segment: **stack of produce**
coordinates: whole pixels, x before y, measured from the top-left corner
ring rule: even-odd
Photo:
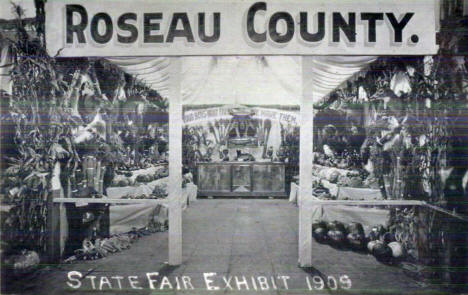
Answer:
[[[112,181],[112,185],[110,186],[116,187],[120,187],[131,186],[143,183],[148,183],[168,176],[168,171],[167,167],[160,166],[154,173],[145,173],[137,174],[136,171],[119,171],[114,177]]]
[[[356,251],[364,251],[367,249],[369,253],[375,256],[380,261],[386,263],[394,263],[404,258],[405,251],[401,243],[397,242],[394,235],[388,231],[384,226],[374,226],[366,236],[362,224],[354,222],[349,224],[346,226],[342,223],[338,221],[327,222],[323,221],[317,221],[312,226],[312,235],[317,242],[330,245],[336,248],[349,248]]]
[[[345,183],[348,179],[352,179],[356,178],[362,181],[362,177],[364,174],[357,170],[349,170],[330,167],[323,166],[315,164],[313,167],[313,175],[321,179],[325,179],[331,183],[336,183],[340,182]]]
[[[160,185],[156,185],[153,191],[150,195],[144,194],[139,194],[137,195],[133,194],[129,194],[121,198],[126,199],[160,199],[165,198],[168,196],[167,187],[163,184]]]

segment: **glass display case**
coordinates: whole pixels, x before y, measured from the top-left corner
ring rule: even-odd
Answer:
[[[198,163],[198,179],[197,183],[199,196],[250,196],[254,197],[267,196],[287,196],[285,181],[285,164],[280,162],[224,162],[220,163]]]

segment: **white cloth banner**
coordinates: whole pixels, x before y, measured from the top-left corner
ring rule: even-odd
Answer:
[[[229,112],[230,109],[236,106],[225,106],[221,107],[217,107],[207,108],[192,110],[185,111],[183,116],[184,124],[187,125],[194,125],[206,123],[207,121],[224,120],[228,120],[232,119],[232,115]],[[285,124],[291,124],[295,126],[299,125],[299,113],[291,111],[285,111],[277,109],[257,107],[253,107],[249,109],[252,110],[254,114],[252,116],[253,119],[269,119],[274,121],[278,121]]]

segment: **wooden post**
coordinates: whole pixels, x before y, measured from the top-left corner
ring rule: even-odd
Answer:
[[[170,59],[170,79],[171,83],[170,87],[169,108],[169,184],[168,189],[169,211],[169,265],[180,265],[182,262],[182,210],[181,206],[182,192],[182,104],[180,87],[181,73],[181,61],[180,57],[175,57]]]
[[[311,266],[312,262],[312,205],[310,204],[312,196],[312,183],[313,147],[313,98],[311,73],[310,72],[313,66],[312,61],[313,57],[305,56],[302,59],[302,85],[303,89],[300,110],[300,136],[299,187],[298,203],[299,207],[299,266],[304,267]]]

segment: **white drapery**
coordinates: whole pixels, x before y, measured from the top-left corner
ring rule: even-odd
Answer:
[[[205,56],[201,57],[182,57],[182,70],[180,74],[182,100],[184,105],[204,105],[227,104],[252,105],[279,105],[286,106],[299,105],[302,97],[302,74],[310,75],[311,79],[303,79],[312,83],[313,94],[311,98],[315,104],[319,102],[340,85],[374,61],[376,57],[364,56],[307,56],[313,66],[309,67],[302,73],[302,57],[293,56]],[[110,62],[114,63],[127,73],[134,75],[163,96],[170,99],[168,94],[170,77],[169,70],[170,59],[163,57],[136,57],[134,58],[107,58]]]

